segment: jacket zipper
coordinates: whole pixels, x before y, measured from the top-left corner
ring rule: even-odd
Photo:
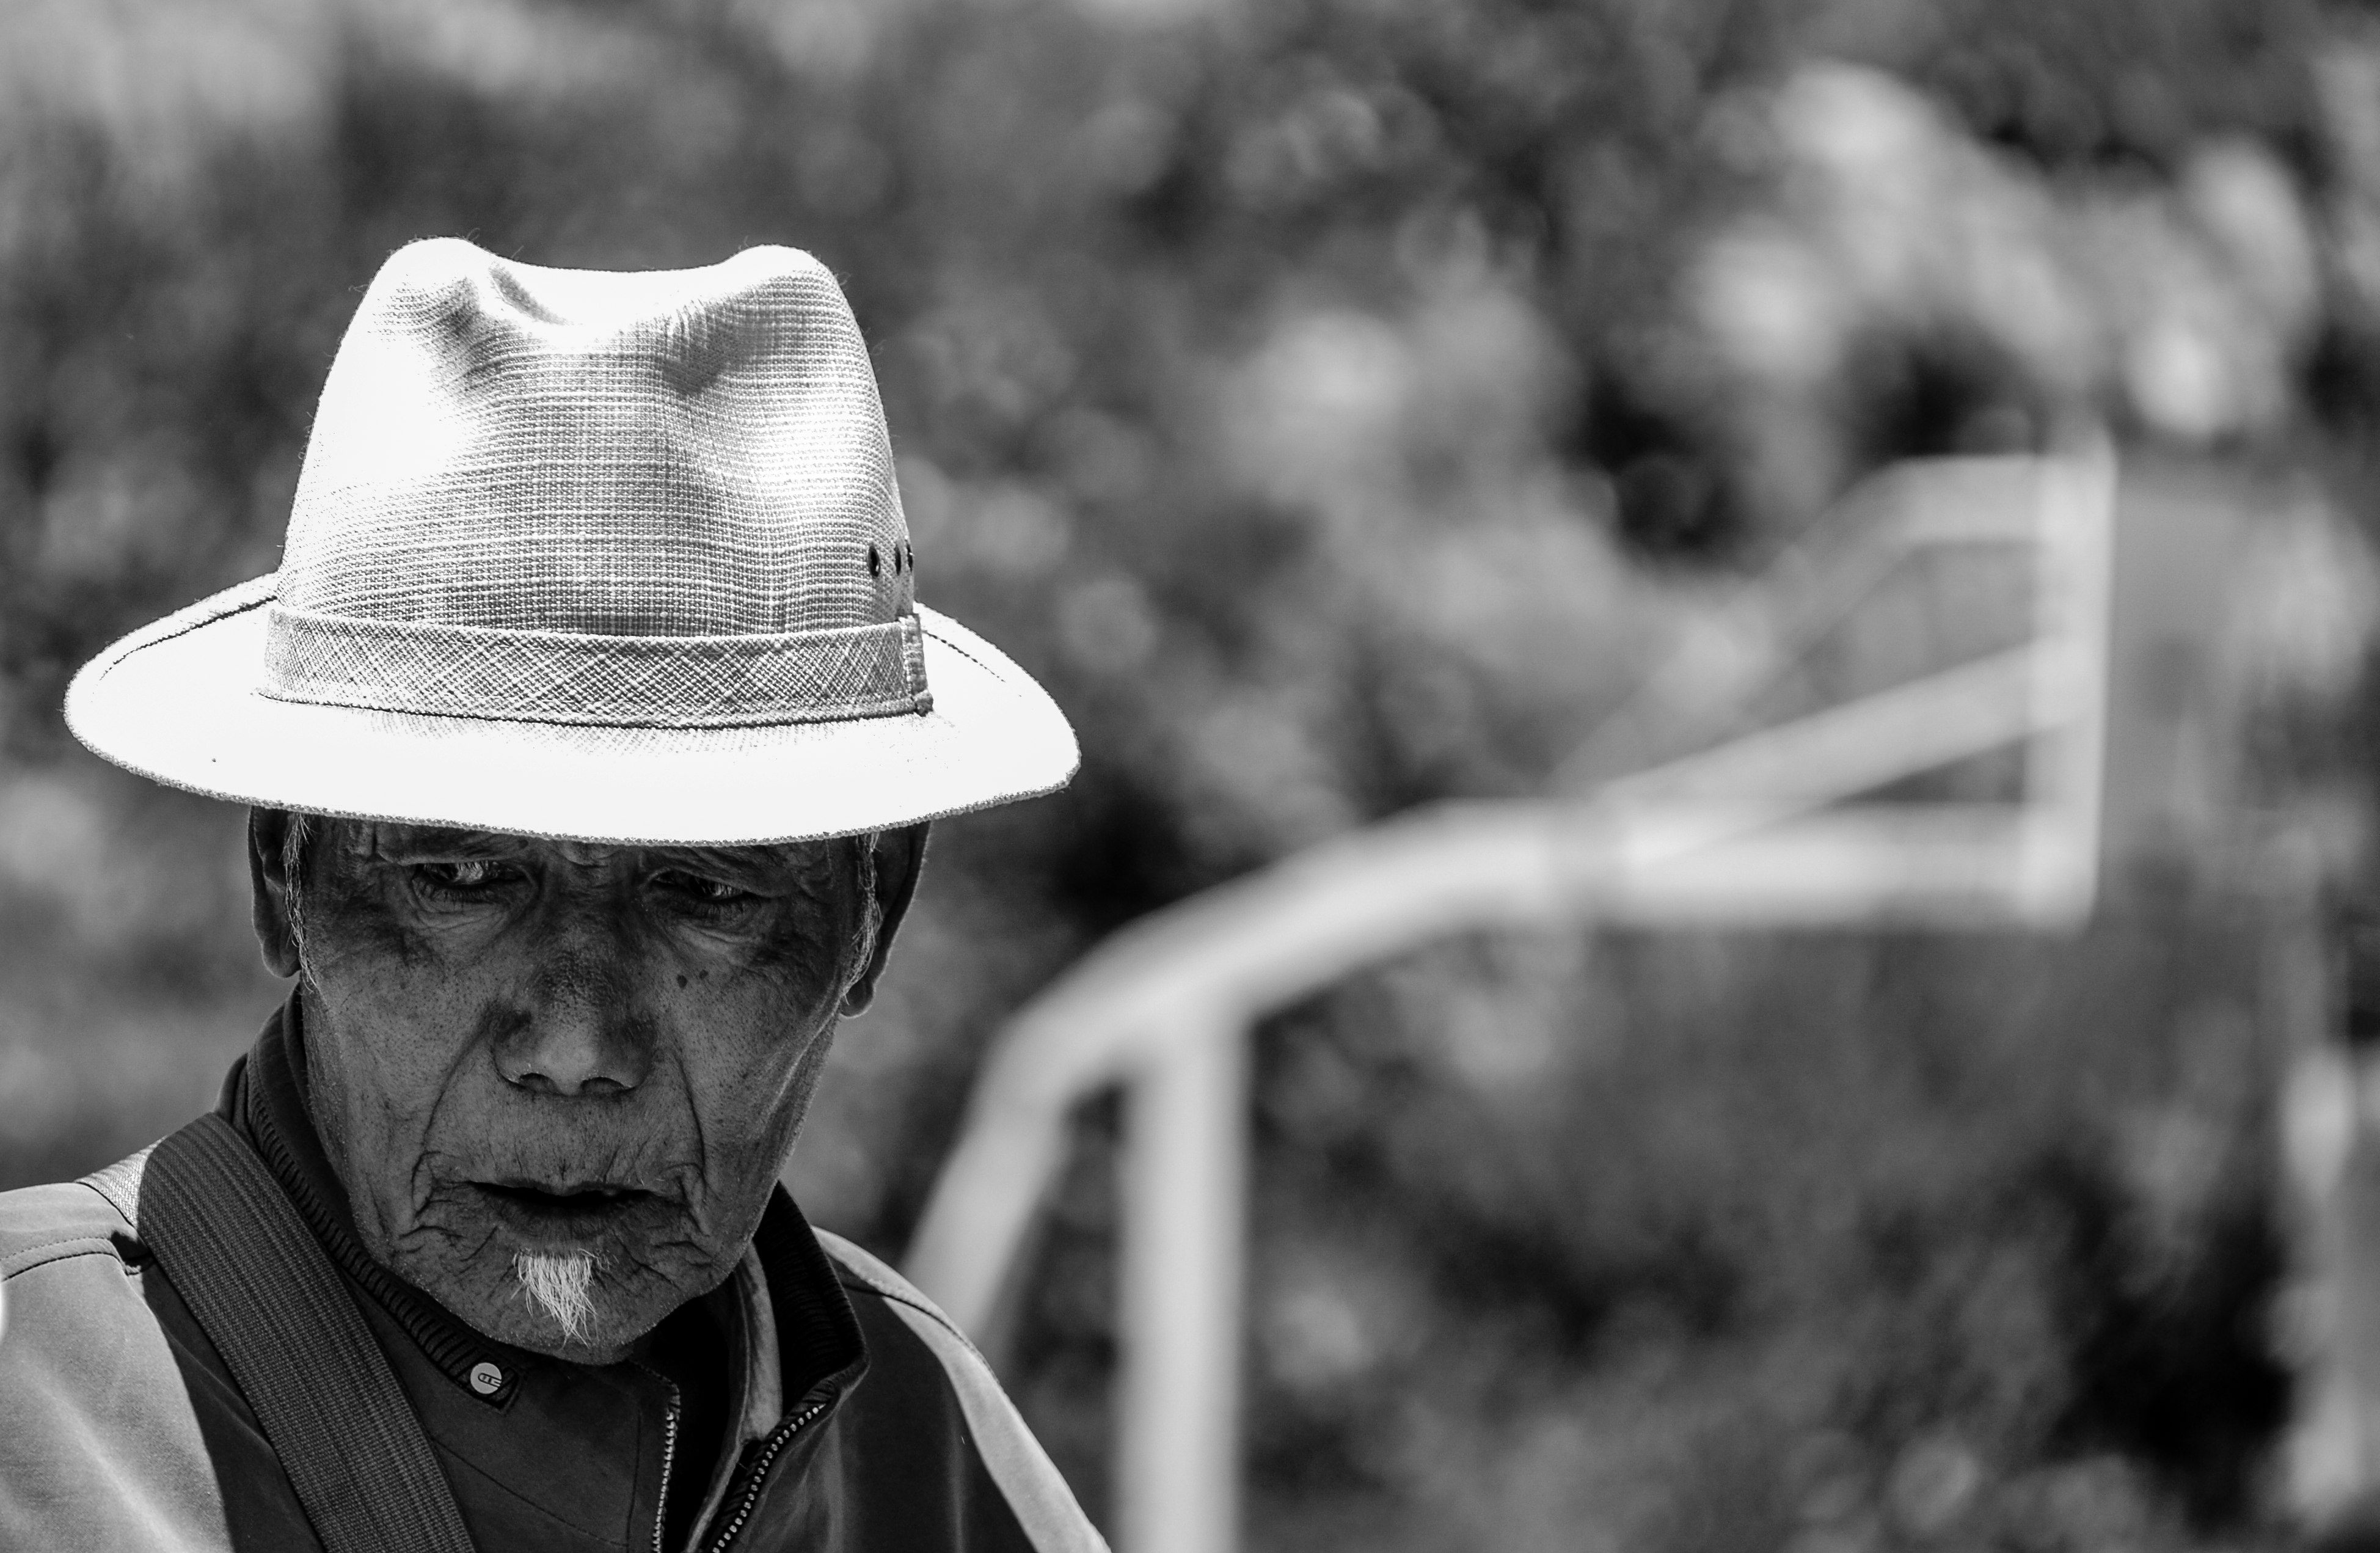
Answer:
[[[664,1431],[655,1527],[652,1542],[653,1553],[665,1553],[664,1541],[668,1510],[668,1499],[675,1447],[680,1426],[681,1396],[675,1384],[644,1365],[638,1365],[665,1385],[669,1399],[664,1416]]]
[[[772,1461],[797,1432],[825,1411],[835,1398],[832,1390],[780,1426],[770,1438],[752,1465],[748,1481],[734,1515],[709,1546],[708,1553],[722,1553],[739,1533],[754,1509]]]

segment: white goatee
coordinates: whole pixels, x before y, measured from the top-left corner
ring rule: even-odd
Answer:
[[[517,1253],[514,1263],[521,1288],[533,1307],[557,1324],[565,1341],[579,1341],[591,1327],[596,1313],[590,1292],[596,1260],[591,1253],[582,1250],[560,1254]]]

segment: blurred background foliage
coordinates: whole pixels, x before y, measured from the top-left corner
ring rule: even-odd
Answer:
[[[809,248],[843,278],[877,356],[927,595],[1042,675],[1080,726],[1087,764],[1065,796],[946,825],[887,998],[845,1036],[791,1176],[813,1218],[896,1256],[948,1142],[980,1046],[1006,1012],[1109,929],[1207,885],[1418,802],[1573,787],[1687,742],[1699,707],[1776,665],[1765,565],[1807,542],[1858,477],[1903,455],[2042,449],[2082,426],[2263,493],[2212,653],[2225,678],[2226,801],[2133,862],[2081,939],[1577,934],[1443,945],[1277,1019],[1260,1043],[1251,1533],[1257,1547],[1730,1549],[2236,1547],[2274,1523],[2289,1389],[2272,1114],[2277,1035],[2255,839],[2294,825],[2337,869],[2357,855],[2380,373],[2380,17],[2307,0],[10,0],[0,19],[0,1185],[83,1172],[201,1107],[276,995],[248,941],[238,814],[106,770],[74,746],[56,713],[70,672],[117,633],[273,564],[315,393],[361,285],[407,238],[452,233],[540,265],[704,264],[754,241]],[[1105,1515],[1113,1115],[1092,1113],[1010,1350],[1018,1396],[1095,1512]],[[1815,698],[1932,667],[1958,634],[1929,606],[1888,614]]]

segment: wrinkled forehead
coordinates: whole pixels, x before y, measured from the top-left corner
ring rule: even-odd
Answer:
[[[725,878],[788,877],[810,883],[830,877],[838,859],[856,843],[849,839],[732,846],[601,843],[462,828],[338,818],[315,821],[325,847],[357,859],[395,862],[484,858],[603,869],[624,861],[648,867],[680,867]]]

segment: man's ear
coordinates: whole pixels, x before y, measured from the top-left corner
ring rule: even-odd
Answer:
[[[299,963],[297,934],[293,924],[291,883],[285,869],[285,847],[292,818],[286,810],[252,807],[249,813],[248,845],[252,893],[252,925],[266,965],[274,975],[285,977],[298,974]]]
[[[842,1011],[847,1017],[864,1013],[872,1002],[875,988],[886,964],[892,941],[912,901],[924,862],[929,825],[922,823],[898,830],[880,832],[875,838],[874,864],[879,923],[869,961],[845,994]]]

